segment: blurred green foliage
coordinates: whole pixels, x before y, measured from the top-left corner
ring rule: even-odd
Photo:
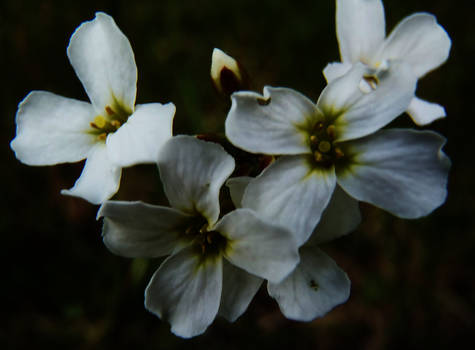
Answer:
[[[315,100],[325,84],[321,71],[326,63],[339,58],[334,28],[334,4],[333,0],[273,1],[114,1],[2,0],[0,7],[1,118],[2,212],[0,219],[3,276],[1,284],[0,349],[180,349],[188,347],[208,349],[270,349],[301,348],[324,349],[444,349],[470,344],[475,331],[474,220],[475,139],[470,133],[474,126],[473,88],[475,36],[472,2],[433,0],[385,2],[388,30],[409,13],[424,11],[434,13],[454,40],[449,62],[419,82],[418,95],[446,106],[449,117],[430,126],[448,137],[447,151],[453,162],[447,203],[427,218],[412,221],[399,219],[371,206],[362,205],[363,223],[357,231],[324,247],[353,280],[350,300],[323,318],[310,323],[293,322],[285,319],[263,288],[246,313],[234,325],[218,318],[203,336],[186,341],[171,335],[168,325],[143,309],[143,291],[151,275],[161,261],[132,260],[114,256],[103,246],[100,235],[101,223],[95,221],[96,207],[78,199],[60,196],[60,189],[69,188],[80,173],[82,164],[47,167],[28,167],[18,162],[7,145],[15,134],[14,118],[17,105],[29,91],[40,89],[79,99],[88,99],[65,56],[70,34],[82,21],[93,19],[95,11],[104,11],[113,16],[134,48],[139,74],[137,103],[173,101],[177,107],[174,131],[180,133],[222,132],[228,104],[217,96],[208,78],[212,48],[218,47],[241,61],[253,79],[255,89],[260,90],[265,84],[295,88]],[[165,203],[155,165],[145,165],[124,170],[121,190],[117,198]],[[412,126],[405,115],[395,122],[393,126]]]

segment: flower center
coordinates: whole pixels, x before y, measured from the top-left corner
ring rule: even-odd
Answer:
[[[106,140],[108,134],[116,132],[120,127],[120,126],[126,122],[128,118],[132,113],[128,111],[118,103],[116,103],[112,106],[106,105],[103,115],[99,115],[95,116],[94,120],[90,123],[91,129],[92,127],[91,133],[97,136],[98,140],[102,141]]]
[[[219,256],[223,253],[227,246],[228,240],[220,233],[213,230],[209,230],[209,225],[206,219],[200,216],[190,222],[184,232],[184,238],[191,242],[194,247],[197,254],[203,259],[214,258]]]
[[[319,121],[310,129],[308,142],[311,149],[313,161],[318,167],[330,168],[338,160],[345,156],[340,147],[336,146],[334,141],[336,137],[336,130],[335,125],[321,121]]]

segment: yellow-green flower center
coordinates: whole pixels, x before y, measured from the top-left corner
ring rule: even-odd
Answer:
[[[106,106],[102,115],[97,115],[94,119],[90,124],[91,129],[93,129],[89,132],[97,136],[98,140],[102,141],[106,140],[108,134],[116,132],[127,120],[132,113],[133,112],[125,108],[119,103],[115,103],[112,105],[108,105]]]
[[[192,244],[197,255],[199,255],[201,259],[206,259],[219,257],[224,252],[228,245],[228,240],[220,233],[213,230],[209,230],[209,225],[206,219],[201,216],[199,216],[190,221],[185,228],[183,238]]]
[[[308,129],[308,143],[311,150],[313,163],[319,167],[329,168],[335,164],[335,162],[345,156],[342,149],[335,144],[336,134],[336,129],[334,124],[326,123],[323,121],[318,121],[313,126]]]

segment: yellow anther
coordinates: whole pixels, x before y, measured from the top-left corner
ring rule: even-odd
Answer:
[[[102,133],[98,135],[97,138],[102,141],[106,140],[107,136],[107,133]]]
[[[338,159],[342,158],[343,156],[344,158],[344,154],[343,152],[339,147],[335,147],[334,149],[335,157]]]
[[[105,112],[106,111],[108,115],[114,115],[115,113],[111,107],[110,106],[106,106],[105,108]]]
[[[121,123],[117,120],[113,120],[109,123],[115,128],[118,129],[121,125]]]
[[[324,125],[323,122],[319,122],[316,124],[316,128],[318,131],[323,129]]]
[[[314,154],[314,158],[316,162],[321,162],[323,160],[323,156],[322,153],[321,153],[317,151],[315,151]]]
[[[326,131],[328,135],[331,139],[334,139],[335,137],[335,129],[336,129],[334,125],[333,124],[328,126]]]
[[[94,123],[94,127],[100,129],[104,128],[107,122],[105,118],[99,115],[94,118],[93,123],[91,123],[91,127]]]
[[[330,151],[331,149],[331,144],[327,141],[321,141],[318,146],[319,151],[323,153],[326,153]]]
[[[310,138],[311,145],[312,143],[313,145],[317,144],[318,140],[317,136],[315,135],[311,135]]]
[[[374,75],[365,75],[363,78],[368,84],[371,88],[372,90],[376,90],[377,86],[379,83],[379,79]]]

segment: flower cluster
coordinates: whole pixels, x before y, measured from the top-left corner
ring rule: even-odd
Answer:
[[[337,0],[336,22],[341,62],[328,64],[323,71],[328,83],[315,103],[297,91],[283,87],[265,87],[262,94],[249,90],[249,77],[237,61],[217,48],[212,54],[211,77],[217,91],[232,101],[224,126],[226,137],[173,135],[172,128],[175,107],[172,103],[135,105],[137,72],[131,45],[110,16],[99,12],[92,21],[82,23],[72,35],[67,51],[69,59],[89,98],[89,103],[41,91],[32,91],[20,104],[16,115],[17,133],[10,145],[19,160],[30,165],[49,165],[86,159],[83,172],[72,188],[61,192],[101,205],[96,217],[103,218],[103,242],[111,252],[126,257],[165,258],[150,280],[145,292],[145,308],[170,323],[172,332],[181,337],[192,337],[203,333],[218,314],[233,322],[244,312],[265,280],[269,295],[276,300],[283,314],[290,319],[308,321],[324,315],[350,297],[350,281],[347,275],[318,245],[354,231],[361,221],[358,201],[370,203],[401,218],[417,218],[428,215],[445,201],[450,161],[442,150],[445,138],[432,131],[383,128],[406,111],[417,125],[425,125],[446,115],[443,107],[415,97],[417,80],[443,63],[448,58],[451,42],[447,34],[431,14],[421,13],[406,17],[386,39],[383,6],[381,0]],[[169,206],[111,200],[119,188],[121,169],[141,163],[156,163]]]

